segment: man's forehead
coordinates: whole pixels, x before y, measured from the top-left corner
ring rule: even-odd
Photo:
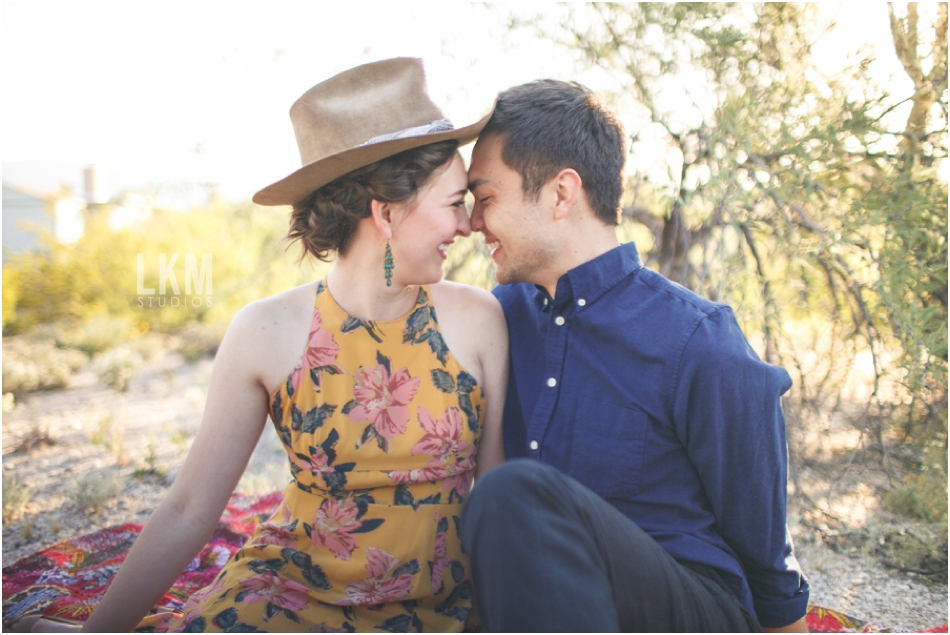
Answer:
[[[469,180],[468,187],[469,191],[473,191],[481,186],[487,185],[489,182],[489,180],[485,178],[477,178]]]

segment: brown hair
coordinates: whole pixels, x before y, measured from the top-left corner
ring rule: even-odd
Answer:
[[[411,149],[357,169],[321,187],[293,206],[287,240],[291,243],[300,240],[304,250],[303,257],[308,253],[323,261],[329,261],[335,253],[345,253],[359,222],[371,215],[371,200],[390,203],[410,203],[420,188],[424,186],[434,173],[447,164],[456,155],[458,140],[447,140]]]
[[[502,137],[502,161],[522,176],[524,193],[536,198],[544,185],[563,168],[575,169],[583,181],[583,190],[592,209],[599,219],[609,226],[618,225],[620,202],[623,191],[625,149],[623,128],[615,116],[590,90],[578,83],[552,80],[538,80],[508,89],[499,94],[493,114],[481,134],[482,138],[495,134]]]

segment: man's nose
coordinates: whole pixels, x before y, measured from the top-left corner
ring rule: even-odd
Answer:
[[[461,209],[457,215],[458,217],[458,221],[456,234],[465,237],[470,236],[472,232],[472,225],[466,210]]]
[[[472,231],[484,232],[484,223],[483,216],[480,209],[477,203],[473,208],[470,220],[470,225]]]

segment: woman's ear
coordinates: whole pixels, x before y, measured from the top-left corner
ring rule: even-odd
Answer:
[[[381,202],[375,199],[371,201],[371,211],[374,223],[378,231],[387,239],[392,239],[392,234],[393,219],[392,217],[393,207],[391,203]]]

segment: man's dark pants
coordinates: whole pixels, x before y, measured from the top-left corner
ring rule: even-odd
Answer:
[[[599,496],[570,477],[535,460],[519,459],[502,464],[477,482],[465,504],[462,519],[462,542],[471,562],[476,606],[487,631],[499,632],[746,632],[760,628],[711,568],[680,564],[634,523]]]

